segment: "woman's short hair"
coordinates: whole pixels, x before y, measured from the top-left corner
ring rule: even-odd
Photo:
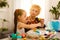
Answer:
[[[33,4],[35,5],[32,5],[31,9],[34,8],[40,9],[39,10],[40,12],[41,8],[39,5]]]

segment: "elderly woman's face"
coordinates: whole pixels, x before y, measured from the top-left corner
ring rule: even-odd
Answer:
[[[41,11],[37,8],[31,8],[30,13],[30,15],[34,17],[38,15],[40,12]]]

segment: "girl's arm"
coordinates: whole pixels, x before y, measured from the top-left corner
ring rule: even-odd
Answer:
[[[41,24],[40,23],[34,24],[27,24],[20,22],[17,24],[17,28],[21,29],[19,28],[29,28],[30,29],[35,28],[39,26],[41,26]]]

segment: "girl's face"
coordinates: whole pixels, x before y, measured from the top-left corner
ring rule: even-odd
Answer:
[[[18,19],[21,20],[23,22],[27,21],[26,20],[26,13],[25,10],[21,16],[19,14]]]
[[[39,10],[38,8],[33,7],[32,9],[31,7],[30,14],[30,15],[34,17],[38,15],[40,11]]]

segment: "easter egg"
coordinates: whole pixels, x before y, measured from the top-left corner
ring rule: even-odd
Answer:
[[[37,39],[33,39],[31,40],[35,40]]]
[[[20,35],[24,38],[25,36],[26,38],[26,34],[23,33],[23,34]]]
[[[23,37],[21,36],[17,36],[17,38],[21,39]]]
[[[27,38],[23,38],[23,40],[27,40]]]
[[[16,34],[12,33],[11,36],[11,38],[16,38]]]
[[[38,28],[33,28],[33,31],[36,32],[36,29]]]

